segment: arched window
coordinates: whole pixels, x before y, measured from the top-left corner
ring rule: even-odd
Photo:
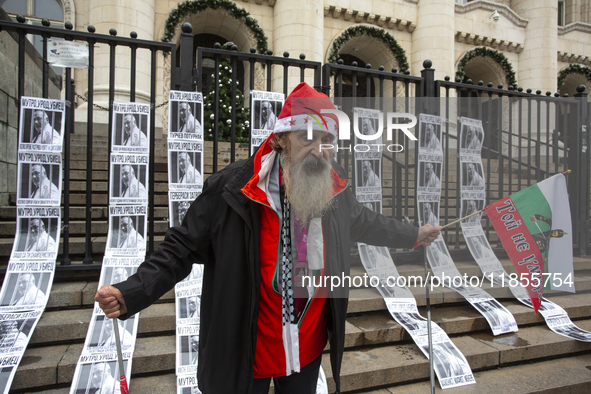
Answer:
[[[17,15],[21,15],[25,16],[29,24],[41,26],[42,19],[49,19],[52,28],[64,29],[64,13],[62,3],[58,0],[0,0],[0,7],[15,21]],[[38,35],[29,35],[28,38],[33,44],[40,54],[43,50],[42,37]],[[62,71],[62,67],[52,67],[57,74],[61,75]]]

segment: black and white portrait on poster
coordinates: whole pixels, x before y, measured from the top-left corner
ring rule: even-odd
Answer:
[[[461,203],[461,217],[471,216],[462,221],[462,225],[473,226],[480,226],[482,215],[482,213],[476,213],[483,209],[484,205],[484,193],[482,193],[482,198],[462,198]],[[464,197],[464,195],[461,196]]]
[[[109,229],[106,248],[105,255],[110,256],[141,256],[145,255],[146,247],[146,241],[145,243],[147,228],[146,229],[147,207],[135,205],[133,206],[109,206]]]
[[[203,179],[202,175],[203,171],[203,142],[181,141],[168,141],[169,175],[169,190],[201,190],[203,185]]]
[[[46,305],[53,278],[53,272],[12,272],[7,274],[1,290],[0,299],[0,310],[7,312],[14,311],[20,311],[30,309],[44,309]]]
[[[110,285],[119,283],[125,281],[130,276],[134,274],[137,270],[137,266],[119,266],[107,267],[103,266],[99,282],[99,288],[104,285]]]
[[[419,202],[419,218],[421,225],[430,224],[434,226],[439,226],[439,201],[427,202]]]
[[[21,97],[21,114],[19,128],[19,149],[30,151],[48,151],[61,152],[64,132],[64,127],[65,101],[59,100],[54,100],[30,97]]]
[[[17,224],[15,241],[13,247],[11,259],[24,259],[55,260],[57,256],[59,243],[60,229],[60,214],[61,212],[59,207],[17,207]]]
[[[95,313],[92,318],[88,334],[84,345],[83,352],[89,354],[116,352],[116,343],[113,326],[113,320],[100,313]],[[138,322],[135,315],[124,321],[116,319],[119,328],[119,332],[122,351],[132,351],[135,344],[135,340]]]
[[[110,157],[111,161],[110,165],[111,179],[109,202],[111,204],[147,204],[148,158],[148,154],[132,154],[112,153]]]
[[[59,206],[61,202],[62,172],[61,165],[61,153],[51,153],[19,152],[18,156],[19,160],[18,168],[17,189],[17,205],[26,205]]]
[[[485,180],[484,182],[482,163],[462,162],[461,165],[462,191],[484,190],[485,186]]]
[[[196,374],[198,362],[199,338],[199,325],[189,325],[187,326],[177,326],[176,341],[176,354],[177,358],[176,367],[176,374],[178,375],[191,373]]]
[[[180,226],[185,216],[187,211],[192,203],[199,195],[201,191],[169,191],[169,216],[170,226],[173,227]]]
[[[463,117],[460,119],[461,125],[461,135],[460,150],[462,154],[473,154],[480,155],[484,138],[484,134],[481,120],[473,119]]]
[[[189,140],[203,140],[203,97],[201,92],[175,91],[169,91],[169,113],[168,140],[176,139]]]
[[[70,389],[70,394],[91,394],[95,393],[106,394],[120,394],[119,369],[117,355],[113,353],[108,355],[104,354],[96,355],[82,355],[80,358],[75,370],[72,385]],[[131,368],[131,352],[123,352],[123,362],[125,374],[129,383]]]
[[[192,282],[187,282],[186,285],[182,284],[178,284],[175,289],[177,325],[198,324],[200,323],[200,311],[201,301],[202,285],[200,281],[194,281]]]
[[[149,149],[150,123],[150,104],[126,103],[113,102],[113,111],[112,152],[125,152],[148,153]]]
[[[439,193],[441,190],[441,179],[442,163],[440,162],[419,161],[419,183],[418,192],[424,192]]]
[[[284,94],[280,93],[253,90],[251,93],[251,153],[252,155],[265,140],[274,130],[277,119],[282,109],[284,101]]]
[[[382,152],[356,152],[355,166],[356,174],[356,189],[357,193],[381,193],[382,188],[381,179],[382,165],[381,158]]]
[[[441,139],[442,135],[441,131],[442,121],[441,117],[432,115],[420,114],[419,118],[420,128],[419,151],[421,153],[426,153],[430,154],[437,153],[442,154],[442,146]]]

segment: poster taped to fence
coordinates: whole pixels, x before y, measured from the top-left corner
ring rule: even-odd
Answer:
[[[61,201],[62,177],[62,170],[61,166],[62,158],[60,153],[49,153],[27,152],[20,151],[18,155],[17,201],[17,205],[59,206]]]
[[[109,229],[105,254],[107,256],[134,256],[139,257],[145,255],[146,248],[147,218],[147,207],[139,205],[130,205],[126,206],[109,206]]]
[[[89,60],[89,51],[88,44],[72,41],[62,40],[64,39],[49,38],[47,41],[47,59],[49,64],[53,66],[69,68],[88,68]]]
[[[116,394],[120,394],[119,369],[116,352],[111,354],[82,355],[80,358],[75,370],[72,385],[70,389],[70,394],[103,393]],[[131,371],[131,352],[123,352],[123,364],[128,383]]]
[[[175,140],[173,141],[168,141],[169,183],[169,190],[173,191],[184,190],[190,190],[201,191],[203,184],[203,142],[197,141]]]
[[[55,260],[57,256],[59,243],[60,231],[60,217],[61,211],[59,207],[17,207],[17,213],[16,234],[11,257],[11,260],[20,259]]]
[[[61,100],[55,100],[31,97],[21,97],[21,108],[19,128],[19,149],[22,151],[38,151],[61,152],[65,125],[65,101]]]
[[[200,191],[180,191],[169,191],[169,214],[170,226],[173,227],[180,226],[190,206],[200,194]]]
[[[55,268],[55,261],[41,261],[11,260],[0,293],[0,311],[8,312],[30,310],[41,310],[45,308],[50,290],[52,285]]]
[[[150,131],[150,105],[132,102],[128,103],[113,102],[113,117],[112,144],[111,146],[112,152],[123,152],[148,153],[149,149]]]
[[[253,154],[258,148],[274,130],[277,118],[281,112],[284,102],[284,94],[273,92],[252,90],[251,93],[251,118],[250,122],[251,128],[251,136],[250,153]]]
[[[201,92],[176,91],[172,90],[169,93],[169,109],[168,140],[178,139],[185,140],[196,140],[203,141],[203,97]]]
[[[149,154],[129,154],[118,152],[120,153],[111,153],[110,160],[111,181],[109,199],[109,204],[142,204],[147,205],[148,187],[148,166]]]

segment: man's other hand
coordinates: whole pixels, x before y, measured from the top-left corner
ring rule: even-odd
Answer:
[[[104,285],[99,289],[95,295],[94,300],[99,303],[100,308],[104,311],[105,315],[109,318],[114,318],[118,317],[127,313],[125,302],[121,293],[116,287],[109,285]]]
[[[429,246],[439,235],[442,228],[441,226],[434,226],[430,224],[425,224],[424,226],[420,227],[417,239],[417,244],[424,246]]]

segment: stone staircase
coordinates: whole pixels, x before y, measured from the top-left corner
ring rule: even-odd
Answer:
[[[513,313],[520,329],[517,333],[493,336],[485,319],[456,293],[448,289],[437,288],[431,293],[432,317],[448,334],[467,359],[475,375],[478,384],[449,390],[462,393],[549,392],[588,392],[591,386],[591,344],[568,339],[549,330],[541,316],[511,298],[508,289],[484,285],[485,289]],[[428,362],[403,328],[391,318],[378,292],[370,287],[352,290],[346,325],[346,337],[342,373],[342,387],[344,392],[368,393],[428,392]],[[48,305],[33,335],[14,380],[11,393],[26,393],[67,394],[82,347],[92,313],[93,297],[97,288],[97,280],[62,281],[59,274],[48,301]],[[168,292],[160,301],[141,312],[130,386],[132,393],[175,393],[175,322],[174,293]],[[564,308],[579,327],[591,331],[591,258],[575,258],[577,293],[568,295],[546,294],[549,298]],[[425,274],[422,265],[410,263],[396,264],[402,276]],[[479,270],[474,262],[457,262],[459,271],[478,276]],[[426,317],[424,288],[413,288],[421,314]],[[322,360],[330,390],[334,390],[328,355]],[[353,268],[353,275],[362,275],[364,271],[358,265]],[[507,268],[511,263],[502,261]]]
[[[86,141],[82,134],[72,134],[70,249],[72,267],[58,266],[47,307],[30,341],[11,388],[14,393],[67,394],[89,325],[107,231],[107,133],[96,133],[92,166],[92,257],[95,264],[83,265],[84,252],[86,181]],[[466,357],[475,375],[478,384],[447,390],[460,393],[552,392],[569,393],[588,392],[591,388],[591,344],[571,340],[550,331],[541,316],[511,298],[508,289],[484,287],[513,313],[520,328],[520,332],[494,337],[484,318],[460,296],[451,290],[438,288],[431,295],[432,315]],[[429,392],[428,362],[403,328],[390,317],[383,301],[375,289],[363,288],[352,290],[346,326],[346,344],[341,378],[343,391],[353,393],[398,393]],[[175,321],[174,294],[170,291],[157,303],[141,312],[130,384],[132,393],[176,393],[175,368]],[[577,293],[572,295],[547,294],[551,299],[564,308],[579,327],[591,331],[591,258],[575,258]],[[167,166],[166,145],[157,139],[155,165],[155,244],[160,242],[168,226]],[[10,254],[16,227],[15,206],[0,207],[0,265],[5,265]],[[449,193],[442,198],[441,214],[455,219],[457,214],[455,162],[449,168]],[[416,256],[406,254],[395,258],[400,275],[424,276],[424,268],[415,262]],[[408,184],[403,177],[403,186],[409,188],[402,200],[404,215],[414,218],[414,168],[410,168]],[[384,161],[384,214],[392,213],[392,186],[391,165]],[[459,271],[470,276],[482,274],[476,264],[465,253],[455,256]],[[498,186],[498,163],[491,161],[490,197],[494,199]],[[218,158],[219,170],[230,162],[229,145],[221,143]],[[415,288],[414,292],[422,315],[426,317],[424,288]],[[446,237],[451,249],[463,243],[463,238],[450,231]],[[327,354],[322,360],[331,390],[335,390]],[[355,257],[352,274],[361,275],[365,272]],[[238,160],[247,156],[243,145],[238,152]],[[212,173],[212,164],[206,164],[205,177]],[[212,153],[206,153],[204,162],[211,163]],[[509,261],[502,260],[509,272],[513,272]],[[496,235],[491,231],[489,239],[494,246]],[[206,152],[212,152],[211,143],[206,143]],[[512,191],[518,190],[516,174]],[[14,206],[15,196],[10,196]]]

